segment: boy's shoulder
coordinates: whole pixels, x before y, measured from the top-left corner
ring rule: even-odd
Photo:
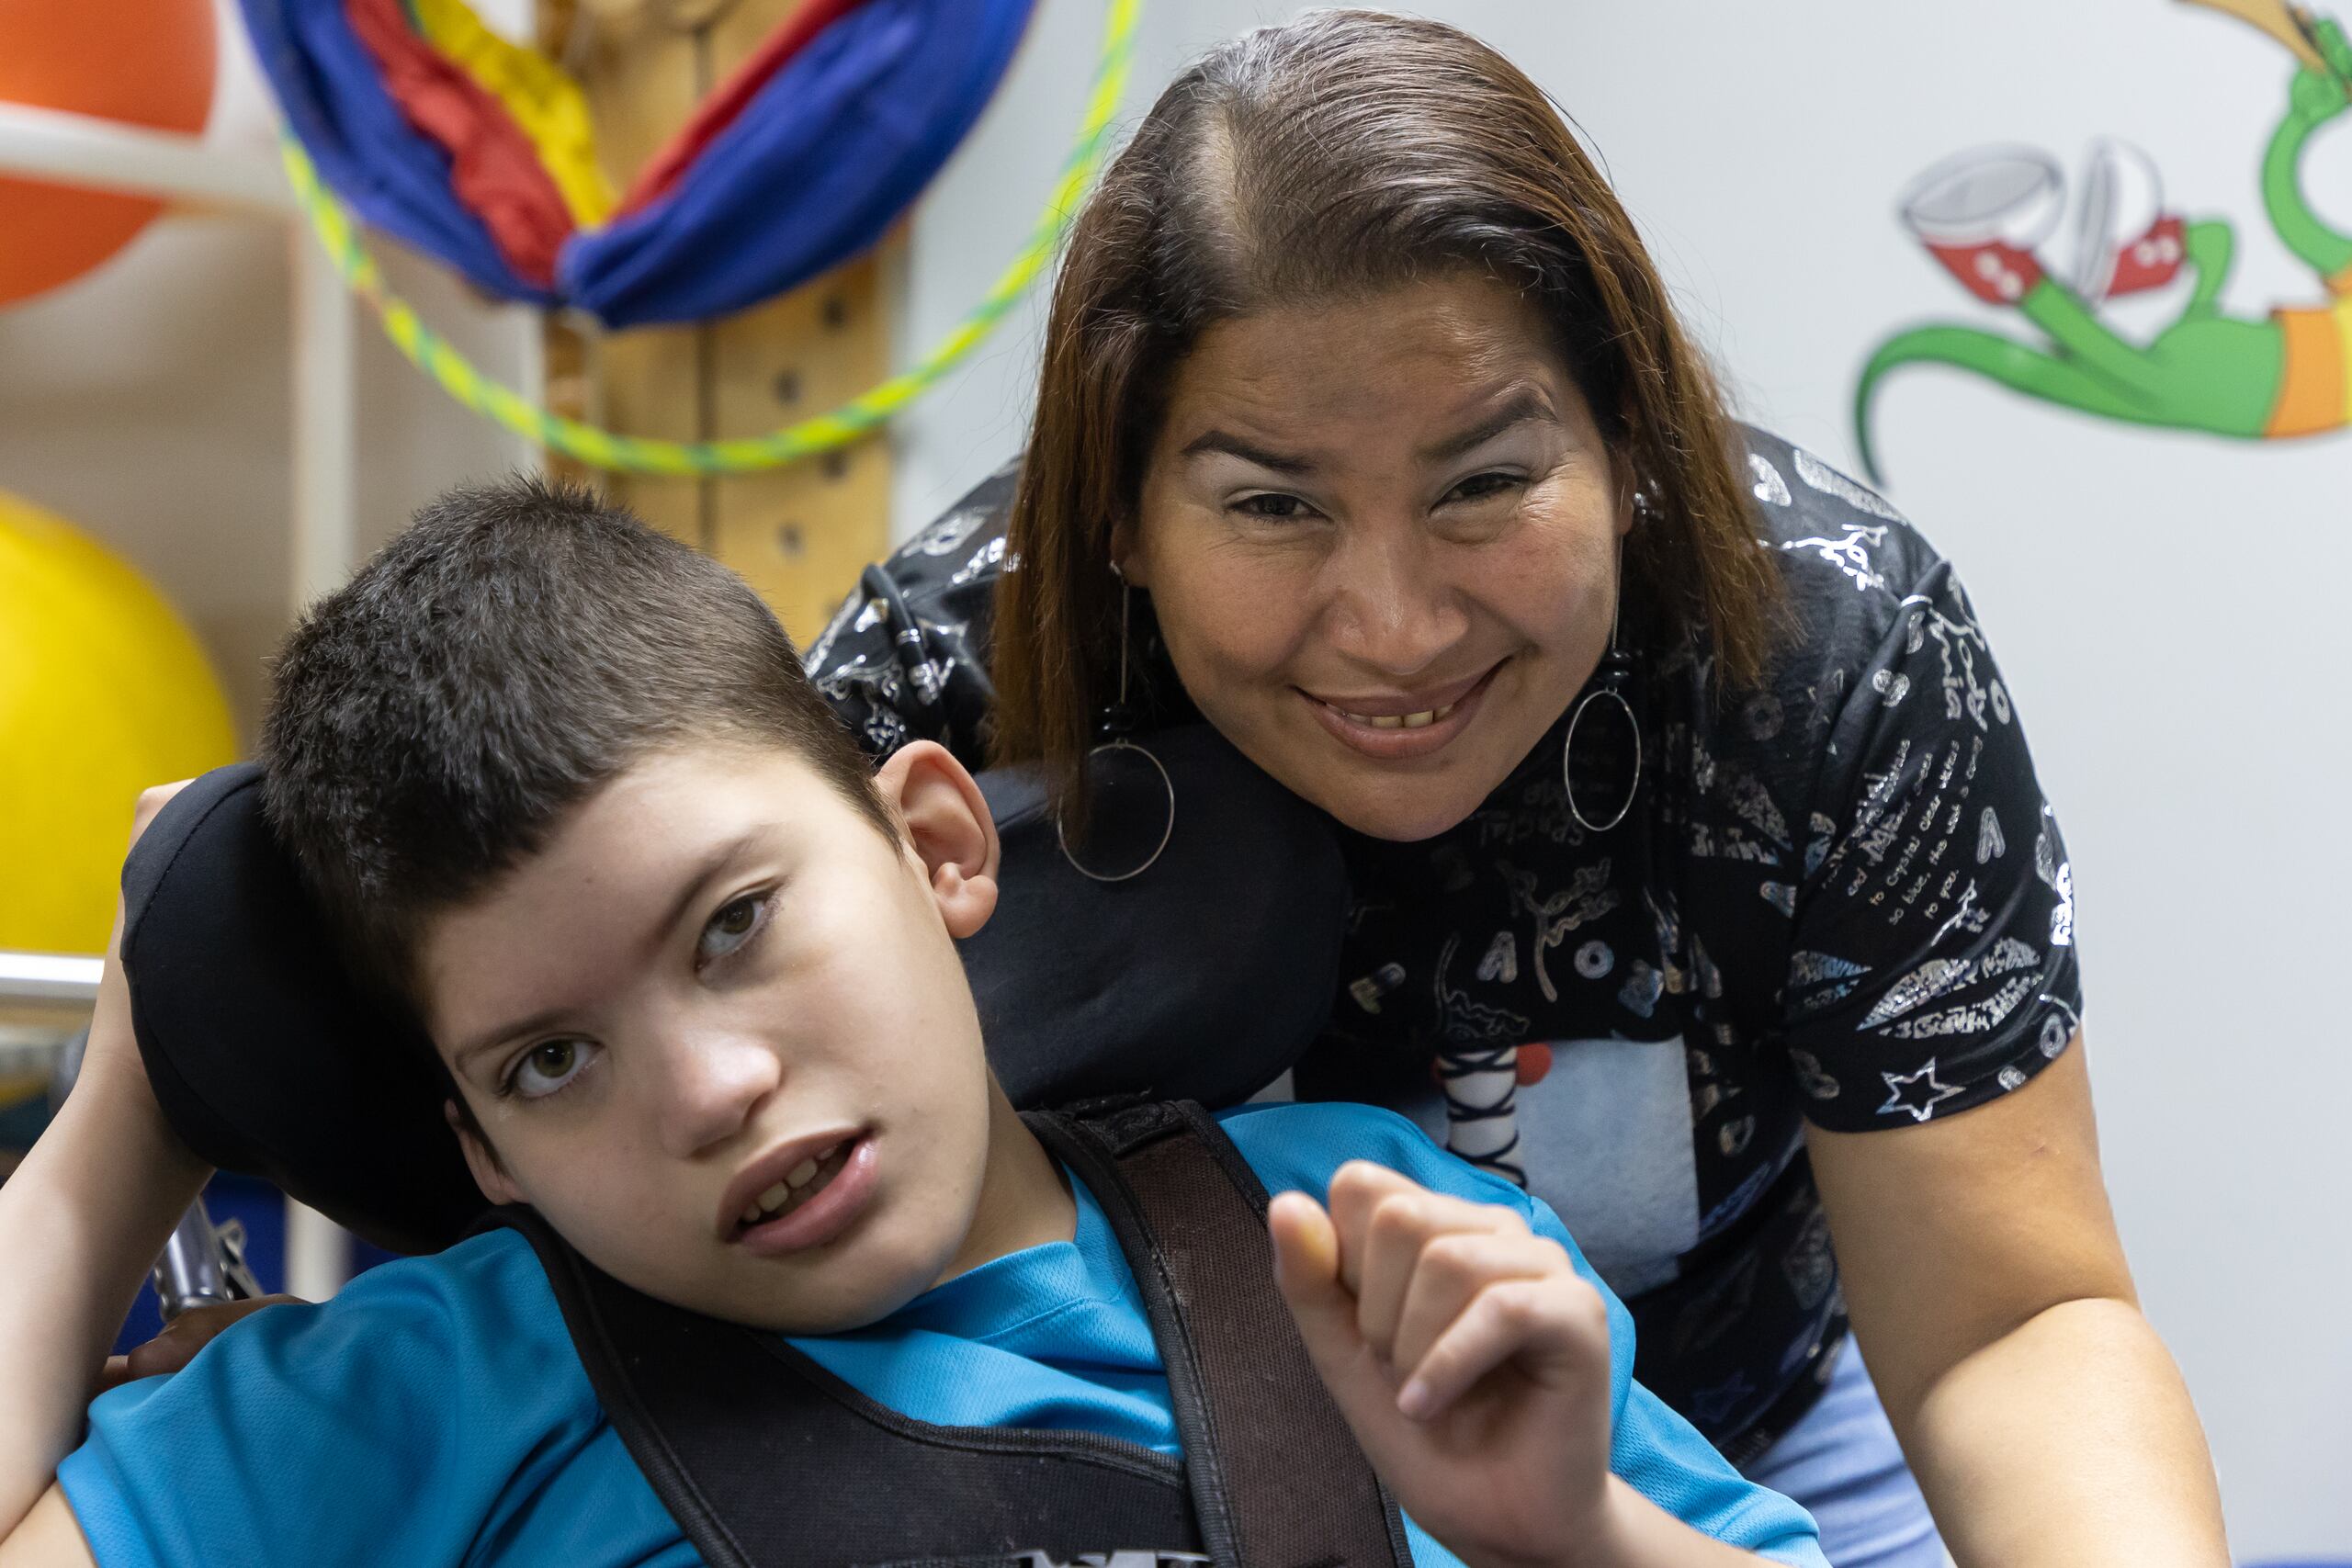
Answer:
[[[110,1415],[109,1403],[122,1406],[121,1419],[137,1423],[149,1404],[212,1401],[232,1416],[270,1406],[266,1397],[275,1388],[333,1391],[335,1399],[360,1400],[379,1426],[436,1426],[453,1396],[510,1415],[512,1421],[562,1420],[595,1403],[548,1279],[525,1236],[502,1228],[473,1236],[435,1254],[396,1259],[361,1273],[326,1302],[277,1305],[242,1319],[211,1340],[178,1375],[129,1385],[100,1398],[93,1418]]]
[[[317,1314],[322,1324],[342,1318],[377,1333],[432,1339],[451,1351],[475,1347],[487,1353],[505,1348],[570,1342],[554,1292],[527,1238],[520,1231],[503,1227],[485,1230],[438,1252],[391,1260],[358,1275],[331,1300],[304,1310]]]
[[[1532,1219],[1536,1211],[1527,1193],[1501,1178],[1478,1168],[1437,1145],[1412,1121],[1384,1108],[1347,1101],[1251,1103],[1217,1113],[1216,1120],[1270,1192],[1297,1189],[1321,1201],[1338,1168],[1354,1158],[1387,1166],[1431,1190],[1474,1201],[1511,1207]]]
[[[392,1261],[360,1275],[326,1303],[272,1306],[225,1329],[176,1374],[124,1385],[92,1404],[86,1442],[60,1467],[60,1482],[97,1561],[107,1567],[210,1561],[274,1566],[326,1561],[458,1562],[486,1534],[505,1541],[503,1560],[524,1567],[563,1562],[688,1562],[693,1557],[604,1416],[536,1254],[522,1235],[507,1229],[478,1235],[435,1255]],[[582,1558],[576,1551],[583,1527],[609,1549]]]

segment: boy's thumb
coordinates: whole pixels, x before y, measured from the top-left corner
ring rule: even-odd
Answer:
[[[1277,1284],[1312,1357],[1328,1378],[1360,1345],[1355,1300],[1340,1280],[1339,1236],[1329,1216],[1318,1203],[1303,1192],[1290,1191],[1275,1196],[1268,1213]]]

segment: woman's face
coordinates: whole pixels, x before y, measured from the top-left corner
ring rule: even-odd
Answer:
[[[1517,292],[1479,277],[1454,276],[1413,284],[1356,301],[1266,311],[1211,327],[1173,377],[1168,415],[1148,458],[1136,522],[1114,545],[1128,581],[1148,589],[1175,671],[1204,716],[1266,773],[1354,829],[1395,841],[1429,838],[1463,821],[1530,751],[1589,676],[1609,644],[1620,539],[1630,519],[1630,490],[1538,314]]]

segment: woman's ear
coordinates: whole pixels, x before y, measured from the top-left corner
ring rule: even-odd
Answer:
[[[1614,529],[1621,539],[1631,533],[1636,519],[1636,500],[1640,481],[1632,461],[1621,444],[1610,456],[1612,481],[1618,502]]]
[[[951,935],[960,939],[978,932],[993,912],[998,896],[999,840],[987,802],[968,772],[942,745],[922,739],[900,748],[875,773],[875,786],[904,824],[910,847],[925,870],[931,890]]]
[[[1139,544],[1139,532],[1133,518],[1125,518],[1114,524],[1110,536],[1110,561],[1113,571],[1126,584],[1137,588],[1148,588],[1148,569]]]
[[[502,1161],[474,1123],[454,1100],[444,1100],[445,1120],[456,1134],[468,1167],[485,1199],[493,1205],[527,1202],[504,1170]]]

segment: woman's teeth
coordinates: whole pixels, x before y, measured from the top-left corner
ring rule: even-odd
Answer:
[[[808,1190],[820,1171],[840,1149],[837,1145],[801,1163],[764,1191],[743,1212],[742,1222],[747,1227],[757,1224],[793,1205],[797,1200],[808,1195]]]
[[[1416,713],[1398,716],[1367,716],[1355,714],[1343,709],[1335,709],[1351,721],[1375,728],[1387,729],[1424,728],[1451,715],[1458,704]]]

